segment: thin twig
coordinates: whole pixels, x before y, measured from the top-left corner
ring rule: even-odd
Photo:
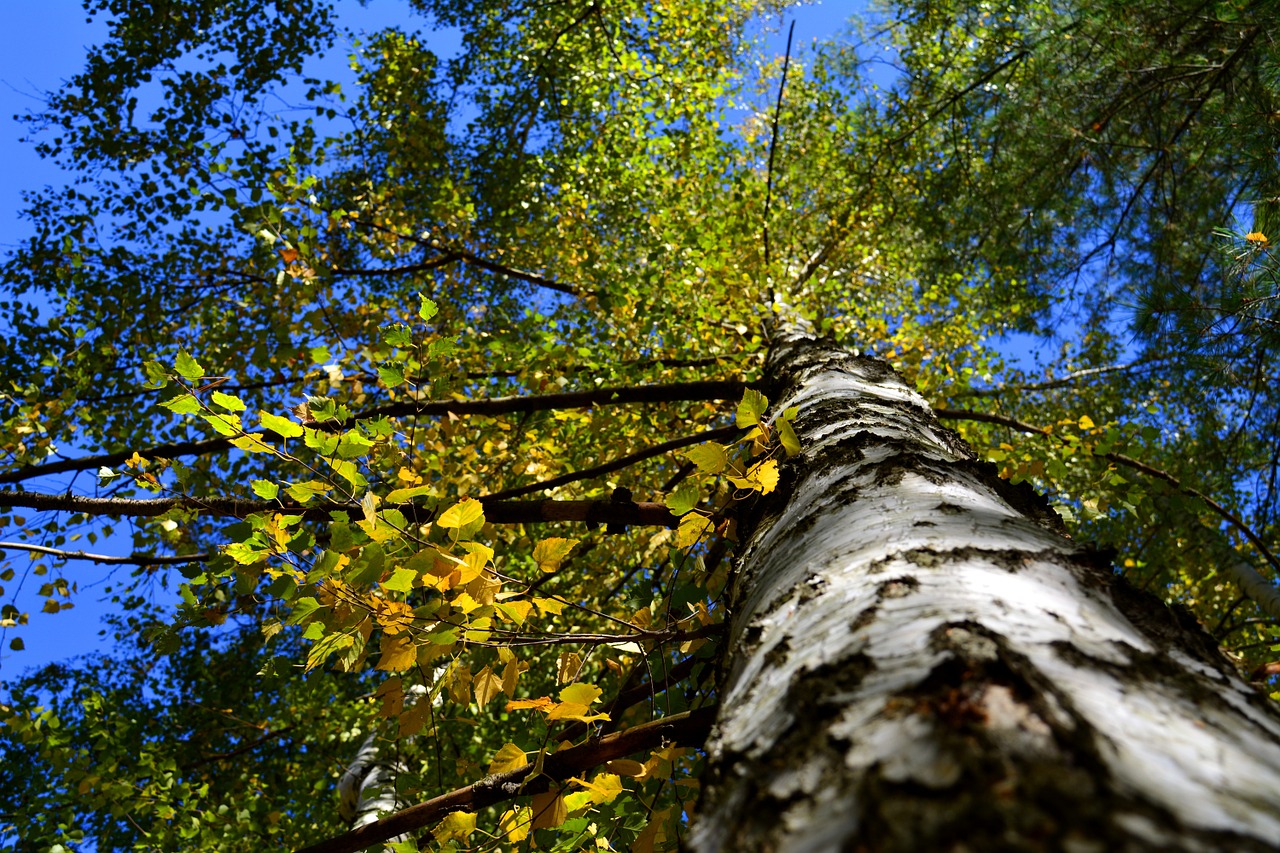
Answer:
[[[765,270],[766,276],[771,262],[771,254],[769,224],[775,154],[779,133],[779,119],[789,67],[792,39],[795,23],[794,18],[789,29],[785,57],[775,107],[767,170],[766,193],[762,224],[762,236]]]

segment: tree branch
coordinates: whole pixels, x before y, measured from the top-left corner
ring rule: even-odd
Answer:
[[[25,551],[50,555],[62,560],[88,560],[98,564],[147,565],[178,564],[193,562],[206,562],[216,555],[209,553],[200,553],[184,555],[167,555],[135,554],[128,556],[113,556],[89,553],[84,551],[70,551],[32,544],[15,542],[0,542],[0,552],[7,549]]]
[[[542,765],[542,774],[529,780],[535,765],[529,765],[513,771],[489,776],[471,785],[404,809],[389,816],[299,850],[295,853],[355,853],[400,835],[422,829],[452,812],[478,809],[524,795],[546,791],[553,781],[560,781],[583,773],[608,761],[668,744],[697,747],[703,744],[713,722],[716,709],[713,705],[632,727],[573,748],[546,755]]]
[[[274,512],[302,516],[311,520],[329,520],[333,512],[338,511],[361,515],[360,503],[314,502],[304,506],[274,501],[260,501],[223,497],[200,498],[186,495],[146,499],[124,498],[101,498],[7,490],[0,490],[0,508],[23,508],[45,511],[71,512],[113,517],[156,517],[177,508],[208,512],[220,516],[242,518],[255,513]],[[663,504],[654,502],[572,501],[510,501],[481,496],[487,522],[499,524],[575,521],[599,524],[678,527],[679,519]],[[413,504],[385,505],[407,512],[422,510]],[[175,563],[192,558],[171,558]]]
[[[711,429],[694,435],[681,437],[591,468],[565,474],[557,477],[504,491],[486,497],[493,500],[515,498],[536,492],[549,490],[573,482],[605,475],[645,460],[680,448],[721,438],[730,438],[742,432],[741,428],[734,426]]]
[[[378,407],[353,415],[353,419],[383,416],[442,416],[451,413],[461,415],[469,414],[492,415],[590,407],[598,405],[610,405],[732,399],[741,395],[746,384],[736,380],[722,380],[604,388],[544,395],[513,396],[476,400],[396,403]],[[132,457],[133,449],[114,453],[49,462],[11,471],[0,473],[0,484],[15,483],[38,477],[119,465]],[[165,444],[137,451],[142,458],[171,458],[202,455],[231,448],[232,437],[220,437],[200,441]],[[319,429],[337,429],[321,424]]]
[[[1280,577],[1280,561],[1250,527],[1232,512],[1205,493],[1184,484],[1174,475],[1123,454],[1108,452],[1093,454],[1099,457],[1164,481],[1185,495],[1198,499],[1238,531],[1254,546]],[[1271,615],[1280,618],[1280,592],[1251,566],[1242,560],[1223,567],[1259,607]],[[943,419],[979,421],[1002,425],[1026,433],[1053,436],[1049,430],[1000,415],[966,410],[934,409],[936,416]]]

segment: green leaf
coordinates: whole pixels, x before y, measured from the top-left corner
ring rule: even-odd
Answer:
[[[420,294],[420,307],[418,313],[419,317],[424,321],[429,321],[437,314],[439,309],[435,302]]]
[[[178,374],[189,382],[194,383],[199,381],[205,374],[204,368],[189,354],[184,349],[178,353],[174,367]]]
[[[409,568],[401,568],[393,571],[389,578],[380,583],[387,590],[397,592],[407,593],[411,591],[413,586],[413,582],[417,579],[419,573]]]
[[[401,504],[410,502],[413,498],[426,495],[430,495],[434,493],[434,487],[427,485],[396,489],[386,495],[384,501],[388,504]]]
[[[745,428],[757,425],[761,417],[767,409],[768,401],[765,395],[754,389],[749,388],[744,391],[744,395],[736,410],[736,423],[738,427]]]
[[[304,435],[304,428],[299,424],[287,418],[261,410],[258,413],[261,425],[266,429],[276,433],[284,438],[298,437]]]
[[[239,435],[242,431],[241,422],[239,416],[235,415],[209,414],[202,414],[201,417],[212,426],[217,433],[224,436],[234,436]]]
[[[411,331],[408,327],[401,324],[394,324],[383,331],[383,342],[390,346],[400,348],[406,348],[412,345],[413,341]]]
[[[397,387],[405,382],[405,376],[402,367],[394,363],[388,363],[377,368],[380,380],[383,384],[389,388],[393,388]]]
[[[305,504],[316,497],[331,490],[333,486],[316,480],[292,484],[286,487],[286,491],[289,496],[300,503]]]
[[[166,387],[169,381],[169,376],[163,365],[157,361],[148,361],[144,363],[144,372],[146,377],[146,381],[143,387],[154,390]]]
[[[367,480],[354,462],[348,460],[331,458],[328,461],[331,468],[340,476],[356,489],[364,489],[368,484]]]
[[[246,410],[246,405],[237,397],[216,390],[212,392],[211,397],[213,403],[229,411],[239,412]]]
[[[259,479],[251,480],[251,489],[257,496],[265,500],[275,500],[279,491],[279,485],[270,481]]]
[[[702,497],[697,484],[687,480],[679,486],[675,492],[667,496],[664,503],[676,516],[683,516],[697,506]]]
[[[199,402],[192,394],[182,394],[184,395],[160,402],[159,405],[168,409],[175,414],[197,414],[201,412],[201,407]]]
[[[781,443],[788,457],[793,456],[799,452],[801,448],[799,440],[790,421],[786,419],[779,419],[775,423]]]

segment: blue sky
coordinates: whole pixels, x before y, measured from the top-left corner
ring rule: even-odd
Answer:
[[[63,183],[65,178],[56,167],[39,159],[32,146],[21,141],[28,128],[12,117],[40,106],[42,93],[55,89],[80,70],[86,49],[106,35],[107,28],[101,18],[90,23],[78,0],[6,0],[0,4],[0,164],[0,251],[8,250],[32,234],[29,225],[19,218],[23,191]],[[0,680],[26,668],[100,649],[100,618],[110,607],[102,599],[107,569],[85,561],[68,564],[64,576],[81,584],[74,609],[54,615],[39,613],[40,599],[33,594],[43,579],[27,577],[16,600],[21,609],[32,612],[31,624],[17,631],[6,631],[0,646]],[[800,8],[778,24],[778,31],[770,37],[770,45],[780,53],[785,46],[787,22],[796,18],[795,51],[817,39],[831,37],[844,29],[849,16],[865,7],[863,0],[826,0]],[[415,27],[418,22],[398,0],[373,0],[364,6],[350,0],[341,0],[341,21],[359,29],[375,30],[393,24]],[[91,546],[83,540],[71,546],[106,554],[127,554],[131,546],[125,537],[117,537]],[[5,589],[0,601],[13,601],[22,573],[11,581],[0,583]],[[336,76],[343,72],[342,51],[321,71]],[[21,635],[26,647],[23,651],[9,651],[9,639]],[[27,560],[11,551],[13,567],[20,572]],[[122,579],[128,568],[119,571]]]

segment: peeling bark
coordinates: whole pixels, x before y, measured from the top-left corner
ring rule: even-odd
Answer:
[[[732,851],[1122,850],[1280,850],[1280,715],[1245,682],[1191,617],[1127,586],[1097,554],[1069,540],[1043,497],[999,479],[883,364],[804,337],[780,343],[770,359],[777,410],[796,405],[802,452],[784,466],[783,483],[743,521],[717,724],[709,743],[704,799],[687,845],[691,851]]]

